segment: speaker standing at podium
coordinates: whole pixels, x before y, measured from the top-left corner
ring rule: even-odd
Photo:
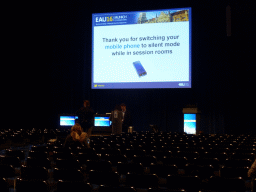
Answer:
[[[123,115],[122,117],[121,107],[117,105],[116,106],[114,110],[115,111],[112,111],[110,116],[109,119],[111,122],[112,120],[112,134],[121,134],[122,130],[122,123]]]

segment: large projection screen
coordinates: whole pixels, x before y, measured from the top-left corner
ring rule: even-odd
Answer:
[[[158,88],[191,88],[191,33],[192,29],[191,22],[191,8],[177,8],[175,9],[153,10],[130,12],[98,13],[92,14],[92,74],[91,89],[123,89]]]

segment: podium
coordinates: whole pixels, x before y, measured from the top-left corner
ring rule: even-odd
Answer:
[[[201,112],[197,109],[199,108],[183,108],[184,120],[184,124],[183,131],[188,134],[199,134],[200,128],[200,114]]]

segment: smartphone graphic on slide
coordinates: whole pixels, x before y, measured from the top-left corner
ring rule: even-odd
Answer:
[[[147,73],[142,65],[140,61],[136,61],[134,62],[133,63],[133,64],[136,70],[138,75],[139,75],[139,77],[147,75]]]

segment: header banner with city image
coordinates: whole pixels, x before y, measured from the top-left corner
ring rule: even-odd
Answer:
[[[178,22],[189,21],[189,8],[183,8],[185,9],[178,8],[180,9],[168,9],[156,11],[150,11],[140,12],[142,11],[134,12],[130,12],[124,13],[126,12],[116,13],[101,13],[93,14],[92,25],[92,26],[113,25],[137,24],[157,23],[168,22]]]

